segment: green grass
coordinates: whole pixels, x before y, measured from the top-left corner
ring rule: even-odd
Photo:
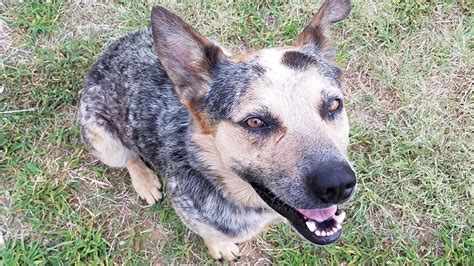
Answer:
[[[473,223],[473,136],[474,98],[472,85],[473,33],[472,1],[388,1],[356,0],[350,17],[334,27],[338,53],[337,62],[346,73],[345,89],[351,123],[351,140],[350,155],[359,175],[358,195],[346,208],[349,215],[342,240],[330,246],[316,247],[303,241],[284,224],[269,228],[257,239],[242,246],[248,263],[271,261],[280,264],[413,264],[472,264],[474,244]],[[83,149],[75,121],[77,99],[88,68],[102,48],[114,38],[134,29],[148,25],[150,4],[120,1],[105,5],[97,1],[82,6],[74,2],[54,1],[48,4],[8,1],[0,6],[0,211],[0,231],[6,243],[0,249],[0,265],[33,264],[89,264],[212,263],[201,240],[183,225],[167,200],[158,206],[144,207],[138,201],[125,171],[110,169],[102,165]],[[163,4],[235,53],[277,45],[290,45],[320,2],[294,1],[289,4],[278,1],[206,1],[199,3],[184,1]]]

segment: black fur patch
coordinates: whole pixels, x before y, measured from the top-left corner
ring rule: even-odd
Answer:
[[[309,67],[313,66],[317,66],[318,63],[316,59],[307,54],[296,51],[288,51],[283,54],[283,55],[281,60],[282,64],[294,69],[299,70],[305,70]]]
[[[261,75],[263,75],[265,72],[266,71],[264,67],[258,64],[254,64],[253,66],[252,64],[252,67],[255,71],[256,72],[260,74]]]

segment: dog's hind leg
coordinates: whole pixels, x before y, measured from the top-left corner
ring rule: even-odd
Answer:
[[[132,154],[129,158],[127,162],[127,168],[131,176],[132,184],[137,192],[141,198],[145,200],[149,205],[154,204],[158,202],[162,199],[162,195],[160,192],[161,184],[158,178],[151,169],[148,168],[137,154]]]
[[[145,200],[149,205],[156,203],[162,199],[162,196],[160,192],[161,184],[158,178],[154,172],[146,166],[139,156],[133,151],[124,146],[118,137],[110,133],[103,127],[99,126],[95,123],[83,125],[81,125],[81,133],[85,143],[89,143],[91,147],[91,152],[103,163],[111,167],[117,167],[119,168],[126,167],[130,175],[133,187],[141,198]]]
[[[118,135],[117,130],[102,118],[108,110],[103,106],[98,107],[98,102],[88,102],[87,99],[83,99],[79,112],[79,121],[82,140],[95,157],[105,164],[111,167],[124,168],[126,167],[131,177],[132,184],[139,196],[146,201],[150,205],[156,203],[161,200],[162,196],[160,192],[161,184],[158,178],[154,172],[146,166],[137,153],[125,146]],[[93,107],[91,103],[94,103]]]

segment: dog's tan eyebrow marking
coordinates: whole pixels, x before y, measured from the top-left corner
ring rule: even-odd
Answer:
[[[244,54],[236,55],[229,57],[229,60],[235,63],[237,63],[245,61],[251,58],[255,58],[258,57],[258,51],[253,51],[255,52],[252,52]]]

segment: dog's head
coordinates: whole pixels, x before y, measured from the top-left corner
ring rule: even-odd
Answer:
[[[212,163],[222,174],[222,183],[229,185],[228,176],[238,176],[234,190],[247,194],[248,201],[252,200],[253,195],[289,220],[301,235],[315,244],[326,244],[336,241],[341,235],[341,224],[345,214],[338,212],[337,206],[349,200],[355,189],[356,177],[347,159],[348,135],[349,131],[348,120],[344,106],[341,85],[341,71],[333,64],[334,52],[329,43],[329,25],[341,20],[349,14],[351,7],[349,0],[327,0],[298,37],[293,47],[267,49],[240,56],[228,56],[216,45],[208,40],[175,15],[160,7],[154,7],[152,13],[152,28],[156,49],[164,68],[175,87],[177,95],[192,117],[196,132],[196,140],[215,156]]]

